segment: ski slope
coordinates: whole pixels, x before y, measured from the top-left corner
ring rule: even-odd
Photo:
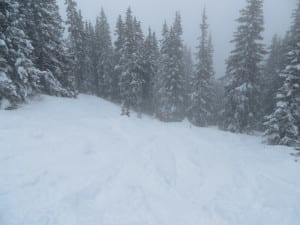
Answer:
[[[141,120],[134,115],[130,118],[121,117],[119,107],[95,97],[81,95],[78,99],[66,99],[42,96],[42,99],[36,100],[15,111],[0,111],[0,225],[300,225],[300,165],[291,154],[292,150],[288,148],[261,145],[261,138],[247,135],[238,135],[220,131],[214,128],[198,128],[190,126],[188,122],[166,124],[145,116]]]

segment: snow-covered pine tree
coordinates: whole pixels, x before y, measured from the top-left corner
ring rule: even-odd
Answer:
[[[214,122],[215,125],[219,125],[222,124],[223,120],[223,111],[225,107],[224,106],[224,99],[223,101],[224,95],[224,85],[223,80],[221,77],[220,79],[216,79],[213,81],[214,95],[214,101],[213,99],[215,113],[213,118]]]
[[[281,75],[284,80],[283,86],[279,90],[277,94],[277,103],[274,112],[267,119],[269,120],[264,124],[268,127],[265,133],[267,140],[268,144],[278,145],[299,146],[300,142],[300,135],[299,131],[300,127],[300,0],[298,0],[298,6],[293,16],[294,19],[290,34],[289,43],[288,47],[289,51],[287,55],[287,65],[283,71],[282,71]]]
[[[183,52],[182,34],[181,17],[177,11],[174,23],[170,30],[164,24],[163,33],[163,37],[161,51],[161,59],[159,73],[157,81],[159,88],[157,97],[159,102],[157,112],[158,117],[162,120],[167,121],[179,121],[183,120],[185,116],[184,101],[184,75]]]
[[[154,84],[157,74],[158,68],[158,64],[159,52],[158,45],[155,33],[150,30],[152,29],[149,28],[147,37],[146,37],[143,48],[144,68],[143,81],[144,79],[143,88],[143,110],[147,112],[148,113],[154,113],[154,94],[155,90],[154,88]]]
[[[281,71],[285,68],[285,51],[284,47],[283,42],[276,34],[272,39],[272,43],[269,49],[269,54],[265,64],[262,78],[261,93],[261,98],[263,102],[263,115],[266,116],[270,115],[274,111],[276,104],[276,97],[278,89],[282,87],[283,81],[280,75]]]
[[[63,44],[63,31],[62,20],[60,16],[58,7],[55,0],[46,1],[38,0],[25,0],[20,2],[20,11],[25,17],[25,25],[24,29],[31,41],[33,46],[33,55],[32,59],[37,68],[44,72],[40,74],[40,84],[43,88],[43,92],[51,95],[55,95],[73,97],[76,95],[72,83],[72,77],[70,77],[66,67],[67,61],[66,53]]]
[[[91,22],[86,21],[85,23],[84,30],[84,51],[85,53],[83,69],[85,72],[84,76],[86,87],[86,93],[91,94],[96,94],[97,87],[96,82],[96,74],[97,70],[96,69],[97,65],[96,60],[96,37],[95,33],[94,28]]]
[[[123,48],[125,41],[125,37],[124,39],[125,33],[125,27],[121,14],[118,18],[115,31],[116,40],[114,43],[114,54],[113,59],[114,63],[113,76],[113,85],[114,89],[113,94],[113,99],[118,102],[122,101],[121,100],[120,93],[120,87],[119,83],[121,75],[123,68],[121,64],[121,60],[123,52]]]
[[[58,8],[55,1],[51,0],[46,2],[47,1],[35,0],[37,1],[30,0],[21,1],[21,9],[26,17],[26,32],[32,42],[34,49],[34,55],[33,60],[36,66],[42,71],[47,71],[57,78],[63,79],[63,68],[64,58],[62,42],[62,36],[63,32],[62,21],[59,15]]]
[[[168,59],[168,53],[167,49],[169,40],[169,28],[166,22],[166,20],[163,25],[162,32],[162,38],[160,41],[160,46],[158,62],[158,68],[157,75],[154,80],[154,101],[155,113],[157,117],[161,120],[163,120],[162,109],[164,101],[165,89],[164,81],[166,80],[163,78],[167,76],[166,71],[166,66]]]
[[[134,52],[135,58],[135,62],[133,70],[137,75],[136,81],[138,81],[138,85],[135,86],[139,89],[138,92],[138,96],[135,110],[138,112],[139,116],[141,116],[141,113],[143,109],[143,105],[144,101],[143,97],[143,92],[145,85],[145,65],[146,63],[144,59],[144,35],[141,26],[141,22],[137,20],[136,16],[133,21],[134,25],[134,30],[135,54]]]
[[[198,126],[209,126],[212,122],[214,111],[213,97],[214,93],[213,86],[213,78],[214,74],[213,63],[213,52],[212,41],[210,36],[208,32],[208,28],[206,10],[204,9],[202,17],[201,30],[200,43],[198,47],[197,60],[196,71],[192,79],[192,83],[191,104],[189,111],[189,118],[192,123]]]
[[[64,0],[67,7],[67,19],[66,23],[68,26],[69,37],[68,38],[68,55],[70,56],[72,65],[70,66],[72,69],[71,73],[75,76],[75,81],[77,89],[81,92],[85,93],[89,93],[89,86],[86,82],[85,75],[85,60],[86,54],[85,43],[84,24],[81,12],[77,10],[77,3],[73,0]]]
[[[184,79],[185,97],[185,106],[187,116],[188,114],[188,110],[191,104],[190,97],[190,96],[192,92],[192,79],[194,75],[194,65],[192,53],[191,48],[187,46],[184,46]]]
[[[0,4],[0,105],[2,105],[4,100],[7,100],[13,97],[13,94],[15,90],[15,88],[12,83],[12,81],[8,75],[9,66],[7,61],[8,55],[8,50],[6,42],[6,35],[5,33],[7,29],[10,25],[9,20],[9,11],[11,6],[10,5],[8,1],[1,1]],[[11,85],[13,87],[8,87]]]
[[[3,104],[7,104],[5,103],[8,102],[11,104],[18,100],[18,96],[16,92],[16,87],[11,79],[9,60],[9,50],[7,44],[7,39],[9,35],[9,32],[7,32],[11,27],[12,26],[10,17],[8,16],[10,15],[12,10],[15,10],[11,7],[13,7],[12,3],[10,1],[6,0],[7,1],[1,1],[0,4],[0,108],[3,108]],[[4,108],[6,107],[5,105]]]
[[[105,14],[103,9],[101,9],[101,13],[99,18],[97,19],[96,28],[96,39],[97,59],[98,63],[97,64],[98,88],[98,92],[99,96],[111,100],[115,97],[114,96],[115,84],[113,74],[113,50],[111,38],[109,25]]]
[[[261,120],[260,105],[259,99],[260,87],[261,65],[265,51],[262,42],[262,34],[264,21],[263,16],[263,0],[247,0],[247,4],[245,8],[240,11],[241,17],[237,20],[239,24],[236,32],[234,34],[233,42],[235,46],[227,62],[227,69],[226,74],[228,82],[225,89],[225,106],[223,124],[223,129],[235,132],[250,132],[258,128],[258,125]]]
[[[139,42],[139,28],[132,15],[131,9],[129,7],[126,14],[125,28],[124,31],[124,44],[121,51],[120,68],[121,68],[120,81],[119,83],[120,87],[120,92],[122,103],[122,115],[125,115],[129,116],[131,107],[139,112],[140,112],[141,108],[142,98],[142,88],[143,82],[141,74],[140,65]]]
[[[141,22],[136,19],[138,18],[134,17],[133,21],[134,27],[134,38],[136,45],[136,52],[140,54],[142,54],[141,51],[143,47],[144,40],[144,36],[141,26]]]
[[[17,104],[26,100],[26,97],[34,94],[39,91],[39,77],[41,72],[34,66],[30,58],[33,50],[32,46],[28,37],[24,32],[25,24],[25,16],[20,9],[19,1],[13,0],[4,0],[0,2],[0,77],[0,108],[11,108],[16,107]]]

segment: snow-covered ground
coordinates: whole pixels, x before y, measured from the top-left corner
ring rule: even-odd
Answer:
[[[80,96],[78,100],[46,97],[39,101],[34,101],[16,111],[0,111],[0,225],[300,225],[300,165],[291,154],[292,150],[287,148],[261,145],[261,138],[257,137],[227,133],[213,128],[205,129],[192,127],[187,122],[166,124],[147,117],[140,119],[134,116],[130,118],[121,117],[119,107],[94,97]]]

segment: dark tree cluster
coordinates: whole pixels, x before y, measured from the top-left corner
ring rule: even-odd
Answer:
[[[294,146],[299,147],[300,136],[299,132],[300,126],[300,1],[298,1],[298,6],[293,15],[293,25],[283,40],[275,34],[271,45],[267,51],[262,43],[263,21],[263,0],[247,0],[247,5],[245,9],[241,10],[241,15],[238,21],[239,25],[237,31],[235,32],[233,42],[235,46],[227,62],[227,72],[224,79],[225,85],[224,105],[221,127],[232,132],[243,132],[247,133],[260,130],[265,132],[266,142],[270,144]]]
[[[212,87],[214,74],[213,69],[213,51],[211,37],[208,32],[207,17],[204,11],[201,40],[197,57],[196,71],[191,51],[184,45],[182,37],[183,31],[179,11],[175,15],[173,25],[164,24],[160,41],[158,41],[155,33],[149,28],[148,32],[144,34],[141,23],[133,14],[129,7],[124,16],[119,15],[115,29],[115,40],[113,44],[107,18],[103,9],[95,22],[84,22],[74,0],[66,0],[68,18],[67,22],[69,34],[67,45],[68,55],[72,60],[72,73],[75,77],[75,86],[80,93],[93,94],[111,101],[121,104],[121,114],[129,116],[132,110],[139,114],[144,113],[154,115],[164,122],[180,121],[187,117],[196,125],[203,126],[212,124],[214,111],[211,104],[213,94]],[[198,105],[206,101],[205,105]]]
[[[295,146],[299,147],[300,141],[300,63],[300,1],[298,1],[298,5],[293,15],[293,22],[290,30],[283,41],[277,38],[274,38],[271,48],[271,53],[266,68],[265,80],[270,79],[269,87],[266,88],[273,97],[271,103],[272,103],[271,108],[266,117],[265,124],[266,129],[265,134],[268,144]],[[271,67],[273,67],[273,77],[268,73],[272,72]]]
[[[16,0],[1,0],[0,5],[0,108],[14,108],[20,103],[24,102],[29,97],[39,93],[43,93],[60,96],[71,97],[76,95],[75,89],[72,85],[72,77],[68,72],[68,67],[70,61],[66,53],[62,36],[63,32],[62,21],[59,15],[58,8],[55,1],[29,0],[18,1]]]

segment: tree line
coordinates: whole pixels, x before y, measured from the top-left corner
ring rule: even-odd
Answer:
[[[94,22],[84,20],[75,0],[66,0],[67,19],[65,24],[59,14],[59,10],[55,0],[0,0],[0,108],[13,109],[30,97],[40,93],[65,97],[76,97],[78,93],[92,94],[121,105],[121,114],[129,116],[133,110],[140,115],[144,113],[152,115],[165,122],[181,121],[186,118],[195,125],[203,127],[216,125],[225,130],[241,133],[250,133],[257,130],[265,132],[266,141],[270,144],[295,146],[299,145],[300,113],[300,0],[293,14],[292,26],[284,38],[275,35],[269,49],[263,43],[262,31],[264,31],[263,0],[246,0],[248,5],[240,11],[237,29],[234,33],[232,42],[234,46],[226,62],[227,67],[225,76],[220,79],[215,78],[213,59],[214,50],[206,10],[203,10],[195,58],[190,48],[185,45],[182,37],[183,33],[180,12],[176,13],[172,25],[164,23],[159,40],[156,33],[149,28],[145,34],[140,23],[129,7],[124,16],[119,15],[114,31],[115,38],[113,42],[109,24],[103,8]],[[63,37],[66,26],[68,37]]]

